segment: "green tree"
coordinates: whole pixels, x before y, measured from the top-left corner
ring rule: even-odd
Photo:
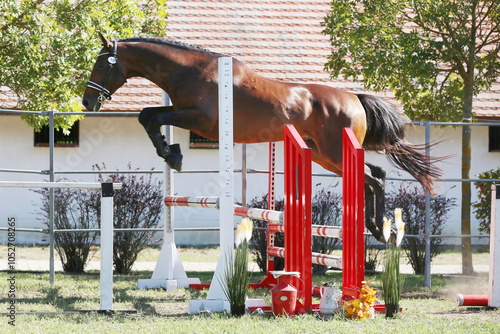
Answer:
[[[491,86],[500,73],[499,53],[500,49],[500,2],[496,0],[369,0],[363,1],[333,0],[331,4],[332,11],[324,19],[324,33],[331,36],[332,52],[325,67],[333,77],[343,76],[363,81],[365,89],[377,91],[393,91],[396,97],[402,104],[407,115],[414,119],[473,122],[472,106],[473,98],[478,92]],[[462,179],[470,179],[471,138],[470,126],[464,126],[462,133]],[[470,223],[471,187],[470,182],[462,182],[462,234],[471,234]],[[464,273],[473,273],[470,237],[462,240],[463,251],[462,264]]]
[[[80,99],[97,53],[100,48],[100,42],[96,31],[102,31],[106,36],[124,38],[139,34],[154,36],[162,36],[166,34],[165,28],[167,23],[166,0],[146,0],[142,1],[122,0],[1,0],[0,8],[0,86],[8,88],[16,94],[19,108],[27,110],[81,111]],[[37,130],[43,125],[48,123],[47,118],[33,115],[24,115],[23,119]],[[67,129],[77,120],[77,116],[56,117],[56,127]]]

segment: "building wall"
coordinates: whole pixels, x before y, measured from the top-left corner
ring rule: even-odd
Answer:
[[[94,164],[104,163],[108,170],[125,169],[130,164],[132,168],[161,170],[163,166],[162,160],[156,156],[155,150],[136,117],[89,117],[80,122],[80,145],[76,148],[55,148],[55,170],[90,170]],[[33,131],[17,116],[0,116],[0,143],[1,169],[24,169],[45,170],[49,168],[49,149],[33,146]],[[39,215],[40,195],[28,189],[0,188],[0,226],[7,227],[7,217],[17,217],[18,227],[44,227]],[[441,142],[432,150],[432,155],[440,156],[453,155],[447,161],[439,164],[445,173],[444,178],[461,178],[461,128],[431,127],[431,141]],[[189,131],[175,128],[174,133],[175,142],[180,143],[184,155],[183,170],[218,170],[218,149],[189,149]],[[187,196],[218,196],[218,175],[214,173],[192,174],[175,174],[174,181],[175,194]],[[488,153],[488,132],[486,127],[473,127],[472,178],[479,173],[499,166],[500,153]],[[218,211],[209,209],[175,208],[175,227],[213,227],[218,225]],[[268,143],[247,145],[247,169],[268,170]],[[177,244],[218,244],[218,232],[176,232]],[[247,182],[248,200],[266,195],[268,186],[267,175],[250,173]],[[383,155],[367,151],[366,160],[386,168],[388,177],[410,177],[407,173],[392,167]],[[322,189],[341,192],[341,179],[337,177],[326,177],[314,176],[313,181],[313,192]],[[460,206],[456,206],[444,229],[444,234],[460,234]],[[27,180],[38,181],[49,180],[47,175],[0,173],[0,180]],[[460,183],[454,182],[441,183],[440,193],[456,198],[460,205]],[[426,129],[419,126],[408,126],[407,137],[410,142],[422,143]],[[37,233],[18,233],[17,239],[19,243],[35,243],[46,242],[47,238]],[[96,181],[95,175],[61,175],[73,181]],[[283,144],[277,143],[277,170],[283,170]],[[241,174],[237,173],[235,177],[235,196],[237,201],[241,201]],[[235,169],[241,168],[241,144],[235,144]],[[277,176],[277,193],[279,198],[283,197],[283,176]],[[332,174],[314,163],[312,172]],[[395,189],[400,181],[388,181],[387,186],[388,191]],[[477,233],[477,221],[473,218],[473,233]],[[0,233],[0,242],[5,242],[7,233]],[[473,201],[476,200],[476,192],[473,186]],[[452,243],[459,241],[454,239],[445,241]]]

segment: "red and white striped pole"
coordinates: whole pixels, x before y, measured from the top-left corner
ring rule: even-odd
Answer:
[[[497,223],[500,222],[500,185],[491,185],[491,214],[490,237],[490,252],[488,290],[488,295],[466,295],[458,294],[456,300],[457,306],[479,306],[500,307],[500,229]]]
[[[167,196],[164,201],[167,206],[191,207],[196,208],[218,208],[218,197],[198,197],[176,196]]]

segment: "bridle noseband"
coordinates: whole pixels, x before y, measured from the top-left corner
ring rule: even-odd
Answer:
[[[98,102],[102,104],[106,100],[111,100],[111,93],[106,87],[108,83],[112,69],[115,64],[118,69],[120,74],[125,78],[125,83],[127,81],[122,71],[121,67],[118,63],[117,54],[117,42],[113,40],[113,50],[110,52],[100,53],[97,57],[108,55],[108,73],[103,85],[100,85],[92,81],[87,81],[86,86],[95,90],[99,91]]]

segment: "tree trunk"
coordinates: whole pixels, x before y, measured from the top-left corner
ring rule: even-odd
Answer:
[[[462,196],[461,219],[462,224],[461,227],[461,233],[464,235],[471,235],[471,217],[470,213],[471,201],[471,183],[465,180],[462,184]],[[462,127],[462,179],[470,179],[471,161],[471,127],[467,125]],[[473,273],[471,238],[462,238],[462,273],[469,275]]]
[[[471,235],[471,185],[470,181],[463,181],[462,186],[461,229],[462,235]],[[471,127],[467,125],[462,127],[462,179],[471,179]],[[464,92],[464,117],[463,122],[472,122],[472,105],[474,80],[473,75],[465,81]],[[467,238],[462,238],[462,273],[469,275],[474,272],[472,258],[472,252],[471,237]]]
[[[476,3],[473,5],[471,23],[472,23],[470,40],[468,47],[467,71],[464,77],[464,94],[463,117],[463,122],[472,122],[473,111],[472,111],[474,88],[476,37]],[[462,235],[471,235],[471,184],[469,180],[462,183],[462,198],[461,219],[462,223],[461,230]],[[470,180],[471,176],[471,127],[467,125],[462,127],[462,179]],[[472,258],[472,252],[471,237],[462,239],[462,273],[469,275],[474,272]]]

